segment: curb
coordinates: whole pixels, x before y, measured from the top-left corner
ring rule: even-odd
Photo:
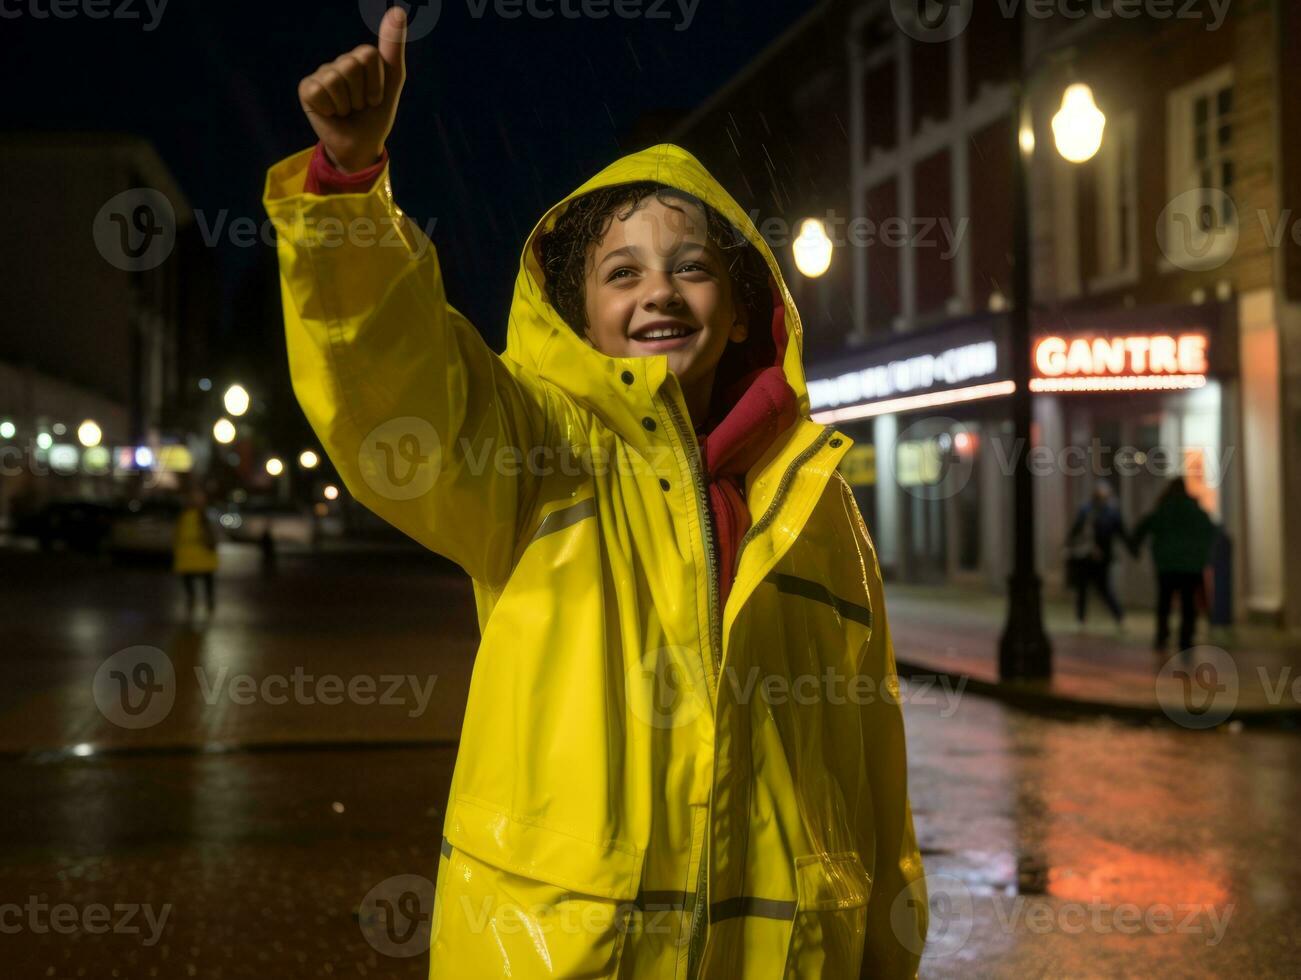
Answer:
[[[955,685],[965,682],[964,690],[1039,716],[1075,720],[1093,717],[1107,717],[1133,724],[1164,724],[1184,731],[1217,732],[1233,722],[1240,722],[1244,727],[1293,729],[1301,726],[1301,706],[1295,707],[1233,709],[1222,723],[1205,729],[1196,729],[1181,725],[1171,718],[1158,703],[1144,704],[1124,703],[1085,698],[1074,698],[1044,689],[1043,681],[1005,682],[985,680],[968,674],[959,674],[910,661],[896,660],[896,672],[905,678],[926,677],[946,678]]]

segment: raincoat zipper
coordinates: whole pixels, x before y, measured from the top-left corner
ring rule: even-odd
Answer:
[[[708,620],[715,686],[719,683],[718,674],[721,668],[721,631],[719,601],[718,564],[712,519],[709,510],[708,491],[699,450],[699,443],[688,429],[674,398],[668,397],[666,404],[687,450],[704,538],[707,562],[709,603]],[[704,843],[701,850],[696,887],[689,928],[688,949],[688,977],[692,977],[698,969],[705,929],[704,916],[707,898],[707,853],[709,830],[706,826]]]
[[[721,666],[721,631],[719,602],[718,565],[712,520],[709,509],[707,484],[704,477],[698,442],[688,429],[674,398],[666,398],[666,404],[687,450],[704,538],[708,569],[709,609],[708,615],[711,652],[715,673]]]

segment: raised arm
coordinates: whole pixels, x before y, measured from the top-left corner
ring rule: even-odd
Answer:
[[[495,466],[504,448],[524,454],[547,438],[548,394],[534,377],[514,374],[447,299],[436,252],[424,234],[393,201],[388,162],[370,188],[356,193],[315,194],[305,191],[311,148],[277,163],[268,172],[263,202],[277,230],[282,297],[292,385],[306,416],[350,492],[368,508],[421,543],[460,564],[475,579],[492,587],[504,582],[512,566],[521,523],[531,505],[538,477],[520,465]],[[400,7],[386,14],[378,50],[362,45],[302,81],[299,97],[332,163],[345,173],[358,171],[380,159],[404,78],[405,19]]]

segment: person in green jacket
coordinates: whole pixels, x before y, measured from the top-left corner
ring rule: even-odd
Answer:
[[[1136,558],[1144,538],[1151,536],[1151,550],[1158,576],[1157,629],[1154,649],[1164,653],[1169,637],[1169,621],[1173,596],[1178,591],[1181,611],[1179,650],[1185,650],[1192,646],[1196,623],[1196,604],[1203,571],[1208,562],[1217,527],[1211,518],[1189,494],[1182,476],[1172,479],[1155,507],[1137,526],[1130,541],[1131,550]]]

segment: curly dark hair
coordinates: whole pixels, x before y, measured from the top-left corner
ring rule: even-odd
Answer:
[[[551,230],[540,235],[538,245],[547,298],[573,330],[582,335],[588,327],[585,302],[586,264],[590,247],[604,238],[615,217],[626,221],[650,196],[679,211],[683,200],[701,207],[706,217],[706,238],[721,251],[732,286],[734,303],[745,310],[750,324],[767,324],[772,308],[769,270],[762,256],[737,228],[715,209],[690,193],[653,181],[639,181],[599,189],[572,200]]]

